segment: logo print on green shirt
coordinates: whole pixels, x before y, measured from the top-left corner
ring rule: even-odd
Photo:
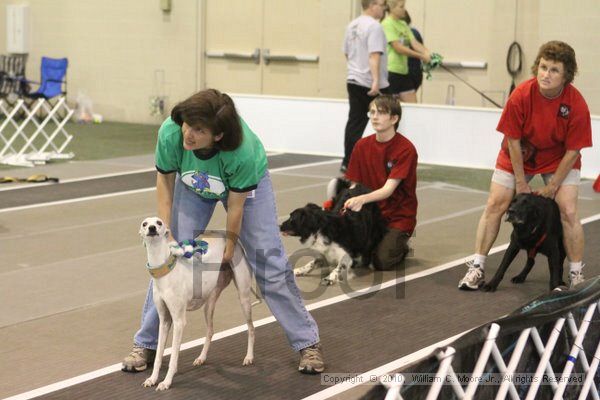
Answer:
[[[210,189],[209,177],[207,173],[199,172],[197,172],[192,175],[193,185],[194,189],[195,189],[201,192],[205,189]]]
[[[209,175],[207,172],[197,171],[189,171],[181,174],[181,179],[184,184],[196,192],[204,197],[213,198],[220,198],[226,190],[225,185],[219,177]]]

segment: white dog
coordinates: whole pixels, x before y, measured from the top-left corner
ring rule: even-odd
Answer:
[[[247,352],[242,365],[249,365],[253,363],[255,333],[251,315],[251,291],[252,275],[242,247],[238,244],[235,249],[231,267],[221,265],[226,240],[220,235],[202,237],[202,245],[191,258],[172,256],[168,243],[169,231],[160,218],[150,217],[142,222],[139,232],[146,247],[148,260],[148,269],[153,277],[153,297],[160,318],[158,346],[152,375],[143,383],[143,387],[150,387],[157,383],[167,338],[172,324],[173,328],[172,352],[166,377],[158,386],[156,390],[165,390],[169,388],[176,373],[183,329],[186,324],[186,311],[196,310],[206,304],[204,311],[207,327],[205,342],[200,356],[194,360],[194,365],[202,365],[206,360],[213,333],[213,316],[216,302],[220,294],[233,278],[237,287],[242,308],[248,327],[248,337]]]

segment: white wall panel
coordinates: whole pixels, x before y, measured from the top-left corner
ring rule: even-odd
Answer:
[[[419,154],[419,162],[462,167],[493,169],[503,135],[495,132],[500,115],[500,110],[489,109],[422,105],[404,105],[402,119],[399,130],[414,143]],[[259,136],[268,150],[342,156],[344,131],[348,110],[347,102],[333,99],[270,97],[266,96],[232,95],[242,116]],[[592,117],[593,140],[597,147],[583,150],[583,161],[582,176],[595,179],[600,172],[600,117]],[[367,127],[366,133],[372,132],[371,128]]]

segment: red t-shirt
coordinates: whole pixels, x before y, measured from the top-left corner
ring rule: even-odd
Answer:
[[[418,156],[414,145],[405,137],[398,133],[392,139],[385,143],[377,142],[375,134],[363,138],[357,142],[353,150],[346,175],[347,179],[360,183],[372,190],[376,190],[384,186],[388,178],[401,179],[401,182],[391,196],[377,203],[384,217],[388,222],[388,226],[412,234],[416,224],[417,203],[416,190],[416,173]]]
[[[561,95],[554,99],[547,99],[540,93],[537,79],[533,78],[518,86],[511,95],[504,109],[498,125],[497,130],[505,135],[496,163],[496,168],[513,173],[506,137],[521,139],[524,167],[525,174],[531,175],[555,172],[562,158],[567,150],[579,150],[583,148],[592,146],[591,117],[587,104],[578,90],[570,84],[565,86]],[[576,169],[581,169],[581,156],[572,167]]]

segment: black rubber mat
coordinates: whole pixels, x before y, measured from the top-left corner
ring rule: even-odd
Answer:
[[[547,262],[541,254],[527,281],[521,285],[510,284],[510,277],[517,274],[524,264],[525,256],[524,251],[515,261],[495,293],[458,291],[457,284],[466,271],[466,266],[460,266],[362,297],[343,301],[311,312],[319,324],[328,373],[362,373],[390,362],[459,333],[496,319],[548,290]],[[200,347],[182,352],[179,361],[179,370],[169,391],[160,393],[141,386],[151,371],[134,374],[118,372],[43,396],[44,399],[255,399],[299,399],[326,389],[319,376],[306,376],[297,372],[297,356],[289,349],[281,328],[275,322],[256,329],[255,366],[241,367],[246,345],[246,334],[242,333],[213,342],[207,364],[201,367],[192,367],[192,361],[200,354]],[[585,258],[587,265],[584,271],[588,277],[600,274],[600,247],[587,246]],[[600,236],[600,220],[584,227],[588,243],[597,243]],[[499,253],[488,257],[488,275],[494,273],[504,253]],[[160,377],[166,376],[167,363],[165,359]],[[189,325],[186,329],[199,329]]]
[[[156,171],[101,178],[68,183],[61,183],[53,185],[35,186],[0,192],[0,209],[16,207],[49,202],[93,196],[154,187],[156,183]],[[268,157],[269,167],[271,169],[306,164],[331,160],[335,160],[335,157],[320,156],[297,154],[279,154]]]

